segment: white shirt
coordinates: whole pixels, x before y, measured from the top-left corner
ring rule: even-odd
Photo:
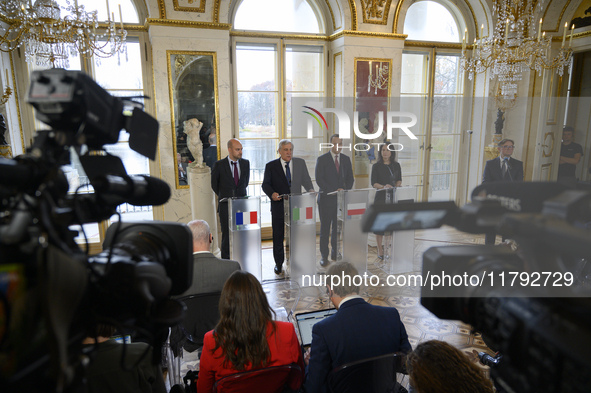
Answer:
[[[289,162],[284,161],[281,157],[280,160],[284,174],[287,176],[286,172],[286,168],[285,165],[288,164],[290,169],[291,174],[293,174],[293,165],[292,167],[291,162],[294,160],[290,160]]]
[[[227,158],[230,164],[230,167],[232,175],[234,174],[234,165],[231,163],[235,162],[238,169],[238,175],[239,179],[241,175],[240,164],[239,166],[239,161],[233,161],[228,154]]]
[[[500,162],[501,170],[503,170],[503,163],[505,160],[506,158],[507,164],[507,170],[509,170],[509,165],[510,157],[506,157],[502,158],[500,156]]]

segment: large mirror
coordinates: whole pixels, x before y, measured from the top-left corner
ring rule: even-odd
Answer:
[[[170,101],[171,107],[171,122],[173,129],[174,164],[176,183],[177,188],[188,188],[187,170],[189,166],[198,164],[201,158],[205,166],[211,167],[221,154],[218,143],[219,137],[219,121],[216,52],[167,51]]]

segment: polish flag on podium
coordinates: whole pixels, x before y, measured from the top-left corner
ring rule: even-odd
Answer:
[[[258,220],[258,212],[256,211],[251,211],[249,212],[237,212],[236,215],[236,220],[235,218],[236,225],[240,225],[257,224]]]
[[[347,207],[347,216],[352,216],[363,215],[366,209],[366,204],[364,203],[354,203],[352,204],[348,204]]]
[[[292,211],[292,221],[308,220],[313,218],[313,207],[304,207],[300,208],[293,208]]]

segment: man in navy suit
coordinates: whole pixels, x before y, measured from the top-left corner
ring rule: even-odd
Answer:
[[[228,141],[228,155],[226,158],[216,161],[212,169],[211,178],[211,185],[219,200],[226,198],[246,196],[250,173],[250,168],[249,161],[242,158],[242,144],[236,139],[233,138]],[[229,242],[228,202],[219,202],[218,211],[222,233],[221,255],[223,259],[230,259]]]
[[[510,139],[502,139],[498,144],[498,149],[500,153],[500,156],[486,162],[483,176],[483,183],[488,182],[494,182],[498,181],[511,182],[523,181],[524,175],[522,162],[511,157],[514,150],[514,141]],[[490,245],[494,245],[496,240],[496,234],[494,231],[485,234],[485,244]]]
[[[293,193],[302,193],[302,186],[305,191],[314,192],[313,185],[309,175],[305,161],[303,159],[292,157],[293,153],[293,143],[285,139],[280,141],[278,151],[280,158],[269,162],[266,164],[262,186],[263,191],[271,200],[272,225],[273,233],[273,253],[276,267],[274,269],[275,274],[281,274],[284,257],[284,249],[283,245],[284,237],[284,203],[281,195]]]
[[[309,364],[308,372],[304,387],[307,393],[327,392],[327,378],[330,371],[344,364],[360,360],[396,352],[409,352],[411,348],[405,328],[396,309],[391,307],[382,307],[369,304],[359,296],[359,286],[355,286],[353,278],[359,273],[354,266],[347,262],[340,262],[329,267],[326,273],[327,292],[338,311],[331,316],[316,323],[312,329],[312,342],[310,350],[305,356],[305,362]]]
[[[513,182],[518,181],[523,181],[524,176],[523,171],[523,164],[522,162],[511,157],[514,150],[514,141],[510,139],[502,139],[498,144],[498,149],[500,153],[500,156],[494,159],[487,161],[485,167],[483,175],[483,182],[504,181],[509,181]]]
[[[319,187],[320,193],[318,197],[319,215],[321,225],[319,242],[321,257],[320,265],[324,267],[328,265],[328,246],[329,234],[331,234],[331,259],[337,261],[337,195],[326,195],[329,193],[339,190],[350,190],[353,186],[354,180],[352,167],[350,158],[341,153],[342,145],[342,139],[339,138],[338,134],[333,134],[330,139],[332,146],[331,151],[318,157],[315,172],[316,181]]]

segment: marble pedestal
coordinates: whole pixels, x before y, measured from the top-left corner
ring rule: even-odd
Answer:
[[[220,259],[221,253],[219,246],[217,218],[214,193],[211,187],[211,177],[210,168],[187,167],[188,178],[188,182],[190,186],[190,192],[192,212],[192,220],[200,219],[205,221],[209,224],[210,230],[213,235],[212,253]]]

